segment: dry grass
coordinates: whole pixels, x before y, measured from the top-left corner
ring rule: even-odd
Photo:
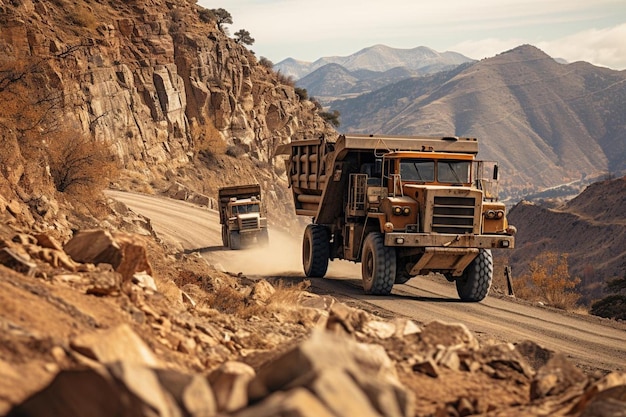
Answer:
[[[275,291],[269,300],[268,309],[274,309],[281,310],[285,309],[290,310],[294,309],[298,306],[299,300],[303,291],[307,291],[310,286],[310,281],[303,281],[292,285],[279,280],[273,284]]]
[[[128,170],[122,170],[115,184],[119,188],[126,191],[133,191],[150,195],[156,194],[152,183],[146,181],[146,176],[142,173],[136,171]]]
[[[222,155],[226,153],[227,149],[227,144],[223,138],[219,131],[211,121],[203,124],[193,123],[190,131],[195,151],[199,153],[214,155]]]
[[[215,311],[246,319],[254,316],[261,317],[269,317],[276,313],[289,312],[289,321],[298,322],[299,318],[297,312],[302,293],[309,288],[310,282],[306,281],[293,284],[286,283],[280,279],[270,283],[272,289],[262,297],[255,297],[253,288],[260,282],[248,279],[244,276],[234,276],[218,271],[206,264],[204,260],[197,259],[185,269],[181,270],[173,281],[180,288],[192,292],[191,296],[197,303],[197,309],[204,312]]]

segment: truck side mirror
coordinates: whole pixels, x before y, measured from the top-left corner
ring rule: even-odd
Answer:
[[[494,165],[493,172],[493,180],[497,180],[498,178],[498,165]]]

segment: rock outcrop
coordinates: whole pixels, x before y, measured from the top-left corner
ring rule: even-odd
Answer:
[[[46,124],[38,127],[37,134],[27,141],[1,120],[11,120],[16,114],[0,111],[0,214],[5,211],[31,228],[38,223],[42,231],[52,226],[66,236],[69,229],[77,227],[66,222],[65,206],[58,199],[44,148],[50,144],[83,135],[109,149],[121,168],[125,188],[144,190],[158,183],[157,192],[162,192],[177,181],[185,183],[192,193],[208,204],[220,185],[240,182],[253,175],[269,196],[268,202],[281,209],[280,219],[290,212],[280,200],[282,184],[277,179],[283,161],[275,161],[275,147],[292,139],[311,138],[335,131],[319,116],[315,103],[298,96],[291,81],[273,71],[270,66],[243,45],[227,36],[209,16],[208,11],[190,0],[171,2],[163,0],[137,1],[72,2],[65,0],[42,2],[30,0],[12,1],[0,0],[0,75],[0,98],[5,101],[18,94],[28,98],[21,106],[31,107],[30,102],[51,103],[38,110],[46,113]],[[8,94],[7,85],[18,85],[19,89]],[[221,160],[232,156],[235,166]],[[53,136],[64,130],[64,137]]]
[[[69,3],[64,1],[40,2],[25,0],[18,2],[0,1],[2,19],[0,49],[6,57],[18,61],[32,58],[46,62],[46,84],[37,86],[61,91],[64,97],[64,116],[66,124],[74,124],[115,149],[117,155],[127,168],[137,170],[157,166],[161,169],[178,166],[188,161],[190,155],[213,142],[244,146],[259,160],[266,161],[272,157],[272,147],[297,135],[309,136],[326,131],[327,125],[315,114],[313,102],[299,100],[292,86],[281,82],[275,73],[259,63],[254,53],[228,37],[212,22],[202,22],[196,1],[168,2],[160,0],[123,2],[119,1]]]

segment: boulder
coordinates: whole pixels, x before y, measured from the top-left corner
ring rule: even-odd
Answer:
[[[87,230],[79,232],[65,244],[64,250],[76,262],[97,264],[104,263],[112,265],[114,269],[122,275],[124,281],[132,280],[133,275],[138,272],[144,272],[149,275],[153,272],[147,257],[145,244],[140,236],[124,233],[113,233],[103,230]]]
[[[72,349],[88,358],[101,363],[110,363],[120,361],[124,361],[134,363],[139,363],[148,366],[159,366],[160,362],[151,350],[127,324],[123,324],[112,329],[84,334],[73,339],[69,345]]]

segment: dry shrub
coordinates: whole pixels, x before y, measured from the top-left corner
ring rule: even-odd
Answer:
[[[72,10],[70,10],[68,16],[71,22],[79,26],[89,29],[94,29],[98,26],[98,21],[90,9],[85,5],[81,2],[78,2]]]
[[[551,306],[562,309],[571,310],[575,308],[580,296],[575,290],[576,286],[580,283],[580,279],[576,277],[571,277],[569,273],[567,261],[567,254],[558,254],[554,252],[546,252],[539,255],[530,262],[529,267],[529,272],[514,280],[516,296],[520,298],[535,301],[541,301]]]
[[[118,165],[113,154],[106,144],[97,142],[76,131],[59,131],[53,136],[49,137],[47,145],[48,158],[50,170],[57,191],[62,192],[71,199],[89,206],[109,186],[110,182],[116,179],[119,175]]]
[[[305,280],[294,285],[287,284],[283,281],[280,280],[273,283],[275,291],[270,298],[268,306],[268,309],[276,309],[281,310],[286,309],[290,310],[295,308],[298,304],[300,298],[303,291],[306,291],[310,286],[310,281]]]
[[[262,56],[259,60],[258,63],[262,66],[268,69],[272,70],[274,66],[273,62],[267,58]]]
[[[210,307],[225,314],[229,314],[244,318],[256,315],[262,310],[261,306],[254,304],[249,304],[246,299],[246,295],[242,292],[232,287],[224,286],[213,292],[207,293],[207,297],[205,301]]]
[[[275,291],[266,302],[259,303],[250,297],[248,290],[227,285],[222,285],[218,288],[207,288],[206,283],[207,279],[200,278],[198,279],[205,282],[202,286],[204,287],[206,296],[202,301],[203,305],[211,308],[225,314],[230,314],[245,319],[255,316],[270,316],[276,312],[287,311],[292,312],[297,310],[298,302],[302,294],[310,285],[309,281],[302,282],[296,285],[288,285],[279,280],[273,284]],[[292,317],[294,321],[298,321],[297,314]]]
[[[289,76],[286,75],[279,71],[277,73],[276,71],[276,76],[279,83],[289,86],[294,87],[295,85],[295,81],[293,77]]]
[[[245,155],[246,151],[240,146],[236,145],[230,145],[232,146],[228,146],[225,153],[229,156],[234,158],[238,158],[244,155]]]
[[[191,134],[195,151],[202,154],[213,155],[222,155],[226,153],[227,145],[219,131],[211,121],[203,124],[196,123],[192,125]]]

